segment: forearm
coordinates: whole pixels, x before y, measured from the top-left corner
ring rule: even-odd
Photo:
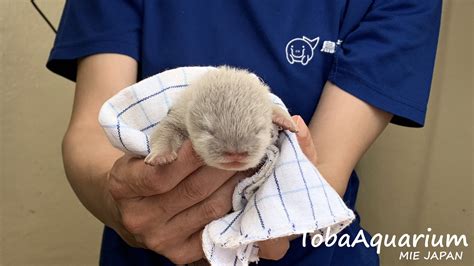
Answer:
[[[350,175],[357,163],[370,146],[385,128],[391,119],[392,115],[372,106],[361,100],[349,94],[330,82],[327,82],[316,110],[310,122],[309,127],[314,143],[318,159],[317,168],[333,188],[342,196],[345,192]]]
[[[123,55],[113,54],[99,54],[84,58],[78,62],[78,68],[74,104],[68,130],[63,139],[63,160],[67,177],[73,189],[81,201],[88,210],[103,222],[109,225],[113,219],[114,210],[111,197],[105,187],[105,183],[108,172],[116,160],[123,154],[111,146],[98,122],[98,116],[100,108],[105,101],[120,90],[136,82],[137,64],[132,58]]]
[[[108,171],[110,170],[115,160],[123,154],[111,146],[100,128],[86,127],[78,128],[80,127],[71,126],[64,137],[62,146],[63,152],[63,160],[64,166],[68,180],[77,196],[82,203],[91,213],[105,224],[110,225],[115,220],[112,216],[117,215],[113,209],[112,199],[105,186]]]

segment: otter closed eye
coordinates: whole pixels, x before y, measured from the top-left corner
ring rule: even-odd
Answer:
[[[172,110],[160,123],[150,138],[151,152],[145,159],[146,163],[152,165],[169,163],[176,159],[175,155],[186,138],[190,139],[196,152],[204,161],[207,165],[226,170],[244,170],[255,167],[260,163],[264,156],[266,148],[271,144],[271,133],[274,123],[286,129],[296,131],[296,126],[288,113],[271,101],[269,88],[255,75],[245,70],[223,66],[209,71],[192,83],[180,96],[173,106]]]
[[[215,131],[210,128],[206,127],[204,127],[204,126],[200,128],[202,131],[207,133],[212,136],[216,135],[215,134]]]

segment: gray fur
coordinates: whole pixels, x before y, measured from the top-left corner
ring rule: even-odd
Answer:
[[[195,81],[180,96],[168,114],[159,124],[151,136],[151,152],[145,159],[145,163],[152,165],[169,163],[176,159],[177,152],[186,138],[190,138],[194,149],[207,165],[228,170],[244,170],[257,166],[264,156],[266,147],[270,144],[273,126],[272,122],[288,130],[296,131],[296,127],[288,113],[281,108],[273,104],[269,96],[270,90],[258,77],[245,70],[223,66],[210,71]],[[248,153],[243,165],[228,167],[223,167],[220,163],[229,163],[223,154],[234,153]]]

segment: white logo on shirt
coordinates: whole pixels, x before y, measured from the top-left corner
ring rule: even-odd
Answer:
[[[330,53],[335,53],[336,43],[332,41],[324,41],[322,47],[321,52]]]
[[[319,42],[319,37],[313,38],[315,39],[310,39],[305,36],[301,38],[295,38],[289,41],[286,47],[286,55],[287,61],[291,64],[300,63],[304,66],[308,64],[314,56],[314,51],[317,46]]]
[[[324,53],[328,53],[332,54],[335,53],[337,46],[339,46],[341,45],[343,41],[339,39],[338,38],[337,42],[329,41],[324,41],[322,47],[322,49],[320,51]]]

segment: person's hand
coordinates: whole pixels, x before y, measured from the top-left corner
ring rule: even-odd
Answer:
[[[168,165],[153,167],[144,164],[143,159],[135,158],[126,155],[117,160],[108,175],[108,188],[115,201],[118,210],[113,228],[129,245],[150,249],[166,257],[176,264],[183,264],[200,260],[204,255],[202,250],[201,235],[203,227],[210,222],[223,216],[231,210],[231,203],[233,190],[239,180],[248,175],[205,166],[192,149],[191,141],[186,141],[180,150],[176,161]],[[289,240],[297,237],[296,236],[264,241],[260,242],[259,257],[267,259],[278,260],[285,255],[289,247]],[[298,126],[298,140],[304,152],[312,162],[316,157],[309,130],[300,117],[294,116],[294,120]]]
[[[292,235],[294,236],[285,237],[259,242],[259,257],[265,259],[274,260],[278,260],[282,258],[287,252],[289,248],[291,240],[295,239],[300,235]],[[317,165],[317,154],[309,129],[302,118],[299,116],[293,116],[292,118],[297,126],[298,131],[297,136],[298,142],[303,152],[310,161],[315,165]]]
[[[150,249],[166,257],[176,264],[190,263],[200,259],[204,256],[201,242],[201,233],[204,226],[210,222],[227,214],[231,209],[232,194],[238,180],[244,176],[231,171],[222,170],[205,166],[194,152],[190,141],[188,140],[183,145],[179,151],[177,160],[168,165],[152,167],[145,164],[142,159],[132,157],[125,155],[116,161],[108,176],[108,189],[116,203],[117,215],[113,228],[129,245]]]
[[[311,133],[308,127],[304,121],[300,116],[296,115],[292,117],[292,118],[297,126],[298,130],[297,137],[298,142],[303,152],[310,161],[316,166],[318,165],[318,158],[317,154]]]

